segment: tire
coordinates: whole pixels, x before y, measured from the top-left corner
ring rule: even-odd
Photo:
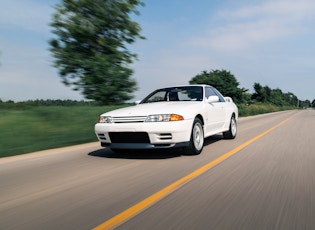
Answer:
[[[237,123],[235,118],[234,115],[231,118],[230,123],[229,130],[225,132],[223,132],[223,135],[225,139],[234,139],[236,137],[237,131]]]
[[[204,142],[204,137],[203,126],[201,121],[199,118],[195,118],[192,128],[191,135],[190,139],[189,144],[184,150],[185,154],[190,155],[197,155],[201,153],[203,148]]]

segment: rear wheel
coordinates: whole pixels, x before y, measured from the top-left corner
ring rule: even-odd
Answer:
[[[223,132],[223,135],[225,139],[234,139],[236,137],[237,131],[237,125],[236,120],[234,116],[232,116],[231,119],[230,123],[229,130],[225,132]]]
[[[191,155],[196,155],[200,154],[203,148],[204,141],[204,137],[203,126],[201,121],[199,118],[195,118],[192,129],[191,136],[189,143],[189,147],[188,145],[184,150],[186,154]]]

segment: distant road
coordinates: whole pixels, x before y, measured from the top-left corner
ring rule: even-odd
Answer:
[[[238,120],[238,137],[234,140],[223,140],[220,135],[208,138],[203,152],[197,156],[184,156],[174,151],[164,152],[137,152],[121,154],[114,154],[110,150],[101,148],[97,142],[0,159],[0,230],[14,230],[18,229],[43,230],[71,229],[75,230],[98,229],[107,228],[113,219],[117,229],[148,229],[152,230],[181,229],[216,229],[263,230],[315,229],[315,109],[314,110],[288,111],[243,118]],[[152,194],[163,194],[147,200]],[[192,177],[186,181],[182,182],[188,174]],[[203,171],[205,165],[210,167]],[[134,207],[140,208],[135,212]]]

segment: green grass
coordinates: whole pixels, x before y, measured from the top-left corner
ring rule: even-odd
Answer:
[[[66,146],[97,141],[94,131],[94,126],[99,115],[107,111],[126,106],[127,105],[113,106],[94,106],[90,105],[80,106],[18,106],[13,105],[8,107],[0,106],[0,157],[4,157],[53,148]],[[239,112],[240,116],[247,116],[290,109],[293,108],[280,108],[273,105],[261,104],[254,104],[250,105],[239,105]]]
[[[238,105],[239,112],[239,116],[243,116],[242,117],[246,116],[250,116],[267,113],[274,112],[282,111],[287,110],[295,109],[295,107],[289,106],[281,106],[283,107],[276,106],[272,104],[264,104],[260,103],[258,104],[254,104],[246,105],[244,104]]]
[[[104,107],[98,106],[39,106],[37,107],[15,108],[0,108],[0,157],[3,157],[31,152],[41,150],[72,145],[77,144],[98,141],[94,133],[94,125],[96,122],[99,115],[104,112],[118,108],[123,106],[106,106]]]

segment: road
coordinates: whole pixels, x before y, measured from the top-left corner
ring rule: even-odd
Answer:
[[[315,109],[314,110],[288,111],[243,118],[238,120],[238,137],[234,140],[225,140],[219,135],[207,139],[202,154],[197,156],[185,156],[175,151],[163,152],[159,151],[116,154],[107,149],[101,149],[98,143],[93,143],[38,152],[19,156],[0,159],[0,230],[28,229],[32,230],[81,229],[106,229],[107,223],[118,215],[118,220],[115,225],[116,229],[223,229],[238,229],[242,230],[263,229],[315,229]],[[141,201],[168,188],[171,184],[176,187],[155,199],[150,199],[144,206]],[[176,185],[175,184],[195,172],[199,172],[189,179]],[[206,165],[210,166],[202,172],[200,168]],[[137,211],[126,209],[140,206]]]

